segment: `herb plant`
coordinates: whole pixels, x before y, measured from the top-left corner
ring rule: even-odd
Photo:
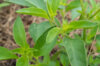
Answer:
[[[35,16],[42,17],[46,19],[48,19],[48,21],[42,22],[40,24],[34,23],[30,25],[29,32],[32,38],[35,43],[35,45],[32,49],[27,42],[25,33],[24,26],[19,15],[15,21],[13,29],[13,35],[16,42],[20,47],[13,50],[9,50],[5,48],[1,47],[0,48],[0,60],[13,59],[17,59],[17,61],[16,66],[62,66],[60,65],[67,66],[99,66],[100,62],[100,34],[96,34],[99,32],[100,32],[100,3],[96,3],[94,0],[85,1],[81,0],[74,0],[69,3],[67,3],[67,0],[6,0],[6,1],[17,4],[25,6],[27,6],[27,8],[24,8],[16,11],[17,13]],[[72,38],[68,35],[73,31],[78,29],[81,29],[82,31],[81,35],[77,34],[74,34]],[[69,10],[70,12],[71,10],[71,18],[72,16],[70,23],[65,17]],[[56,16],[58,12],[62,15],[62,19],[61,22],[58,20]],[[57,46],[58,47],[56,52],[51,55],[50,53],[55,46]],[[93,46],[97,47],[96,48],[96,50],[93,49]],[[79,18],[77,21],[76,18]],[[94,45],[94,41],[96,42]],[[16,55],[17,53],[18,55],[18,56]],[[31,61],[32,63],[32,64],[30,63]],[[96,53],[97,55],[94,54]]]

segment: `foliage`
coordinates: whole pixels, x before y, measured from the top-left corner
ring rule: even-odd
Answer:
[[[5,3],[0,3],[0,8],[5,7],[10,5],[10,3],[3,2]]]
[[[64,66],[99,66],[100,62],[100,35],[97,35],[98,32],[100,32],[100,3],[96,3],[94,0],[90,0],[90,5],[87,1],[79,0],[74,0],[69,3],[67,3],[67,0],[7,0],[5,1],[25,6],[27,6],[27,8],[24,8],[16,11],[17,13],[35,16],[41,17],[49,20],[38,24],[36,23],[31,24],[29,30],[29,32],[35,44],[35,45],[32,49],[27,42],[24,27],[23,23],[19,15],[15,21],[13,29],[13,35],[17,45],[21,46],[20,47],[13,50],[9,50],[5,48],[1,47],[0,46],[0,50],[6,51],[4,52],[0,51],[0,60],[17,59],[17,61],[16,66],[60,66],[61,64]],[[69,34],[73,31],[78,29],[82,29],[83,30],[80,37],[78,34],[73,36],[75,38],[70,37]],[[71,13],[72,17],[70,22],[67,21],[69,20],[65,18],[66,14],[67,11],[71,11]],[[61,22],[57,19],[56,14],[57,16],[58,12],[62,15],[62,20]],[[51,55],[50,56],[51,52],[56,45],[58,47],[56,52]],[[93,42],[96,41],[95,48],[96,46],[96,51],[90,48],[94,45]],[[15,54],[18,54],[22,56],[20,57],[16,56]],[[95,54],[96,53],[99,55],[94,56]],[[30,62],[32,62],[35,64],[30,64]],[[43,57],[43,59],[40,59],[40,57]],[[77,21],[76,18],[79,18]],[[63,22],[62,23],[62,24],[59,23]],[[95,56],[95,60],[94,58]]]

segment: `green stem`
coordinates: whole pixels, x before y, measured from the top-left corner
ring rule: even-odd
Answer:
[[[86,16],[84,8],[84,0],[80,0],[81,5],[83,14],[82,15],[82,19],[87,19],[83,16]],[[86,40],[86,35],[87,37],[86,32],[88,30],[85,29],[83,29],[82,37],[85,42]]]
[[[83,0],[80,0],[81,5],[82,9],[83,12],[84,10]]]
[[[81,0],[80,1],[81,5],[83,14],[82,13],[82,17],[85,13],[84,8],[84,3],[83,2],[85,1]]]
[[[83,33],[82,36],[84,41],[86,41],[86,29],[83,29]]]

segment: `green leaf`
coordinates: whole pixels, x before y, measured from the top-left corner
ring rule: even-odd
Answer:
[[[65,55],[61,54],[63,55],[60,55],[60,60],[63,66],[67,66],[66,63],[68,62]]]
[[[25,56],[26,57],[23,56],[21,57],[17,60],[16,66],[29,66],[29,58]]]
[[[14,52],[12,53],[16,53],[21,54],[22,52],[21,53],[22,49],[23,48],[17,48],[10,51]]]
[[[0,8],[7,6],[11,5],[9,4],[11,3],[1,3],[0,6]]]
[[[89,21],[87,20],[81,20],[77,21],[74,21],[69,24],[67,24],[63,26],[63,30],[68,32],[69,31],[77,29],[81,29],[85,28],[83,29],[95,28],[93,27],[97,26],[97,24]]]
[[[57,36],[60,32],[60,28],[56,27],[53,28],[49,31],[47,36],[46,39],[46,43],[48,44],[52,42]]]
[[[100,64],[100,58],[96,56],[95,58],[92,56],[90,56],[89,59],[89,65],[92,66],[99,66]]]
[[[97,35],[96,38],[96,40],[100,40],[100,35]]]
[[[97,52],[99,52],[100,54],[100,35],[97,35],[96,38],[96,46],[95,44]]]
[[[47,12],[39,8],[31,7],[29,8],[24,8],[16,11],[17,13],[29,15],[38,16],[48,19],[49,19],[48,14],[46,13]]]
[[[13,59],[17,59],[18,57],[12,53],[12,52],[5,48],[1,47],[0,48],[0,60],[4,60]]]
[[[32,24],[31,25],[29,29],[29,32],[34,41],[36,42],[46,31],[52,27],[48,21],[44,22],[43,22],[39,24],[34,23]]]
[[[43,63],[48,64],[45,66],[60,66],[60,62],[57,60],[51,60],[49,54],[44,56]]]
[[[47,8],[49,16],[52,18],[56,15],[53,11],[52,8],[48,2],[50,0],[47,0]]]
[[[66,6],[67,4],[67,2],[66,4],[67,0],[60,0],[60,5],[62,6]]]
[[[81,7],[77,7],[77,8],[72,9],[71,14],[72,20],[73,20],[79,16],[82,15],[77,11],[81,11],[83,9]]]
[[[56,14],[58,8],[60,4],[60,0],[47,0],[47,6],[48,12],[50,16],[50,17],[54,17]]]
[[[61,26],[60,21],[56,18],[55,17],[55,22],[59,28]]]
[[[93,60],[94,62],[93,56],[89,56],[88,59],[88,63],[89,65],[93,65]]]
[[[95,66],[99,66],[100,64],[100,58],[96,58],[93,63],[94,63]]]
[[[98,21],[99,25],[100,28],[100,12],[95,16],[95,20]]]
[[[39,63],[41,64],[37,64],[34,66],[48,66],[48,64],[44,63]],[[32,66],[33,66],[33,65],[32,64]]]
[[[48,44],[46,42],[44,45],[40,50],[39,52],[39,56],[44,56],[49,54],[52,50],[56,44],[57,38],[55,38],[52,42]]]
[[[68,26],[69,29],[77,29],[88,28],[92,28],[96,26],[97,24],[89,21],[87,20],[78,20],[80,21],[75,21],[71,22]]]
[[[48,63],[42,63],[35,65],[38,66],[60,66],[59,62],[55,61],[51,61]]]
[[[47,11],[46,4],[44,1],[45,0],[27,0],[27,1],[38,8],[42,9],[46,11]]]
[[[53,2],[49,5],[51,6],[54,13],[56,13],[57,10],[60,4],[60,0],[50,0]]]
[[[69,60],[71,64],[71,66],[87,66],[87,60],[86,55],[85,46],[83,45],[85,45],[83,41],[82,40],[78,38],[73,38],[75,39],[67,38],[68,37],[64,38],[63,43],[62,43],[65,48],[68,55]]]
[[[60,60],[63,66],[69,66],[69,60],[67,54],[63,52],[61,52],[59,58],[60,56]]]
[[[80,1],[79,0],[75,1],[77,0],[71,2],[67,5],[66,10],[67,11],[69,11],[73,9],[81,6],[80,3]]]
[[[32,6],[32,4],[31,4],[25,0],[5,0],[5,1],[17,4],[25,6]]]
[[[51,60],[50,59],[50,55],[49,54],[45,54],[43,59],[43,63],[47,63],[46,64],[50,62]]]
[[[36,42],[34,48],[38,49],[39,50],[44,46],[46,41],[46,37],[48,33],[48,31],[51,29],[49,29],[43,33],[43,36],[42,34]]]
[[[62,51],[58,51],[52,55],[51,60],[56,60],[61,52]]]
[[[43,50],[47,48],[48,49],[48,45],[46,44],[46,37],[47,37],[48,32],[51,28],[48,29],[48,30],[45,31],[42,36],[42,34],[36,42],[34,47],[35,49],[39,50],[39,52],[36,52],[36,54],[35,54],[37,56],[38,55],[44,54],[45,55],[46,53],[48,54],[50,51],[49,50]],[[49,47],[51,46],[51,49],[53,46],[51,44]],[[42,51],[43,53],[41,53]],[[43,49],[44,46],[44,49]],[[40,50],[42,50],[40,51]],[[45,54],[44,53],[45,52]],[[52,44],[52,43],[51,43]],[[54,44],[55,45],[55,44]],[[47,52],[48,52],[48,53]],[[39,53],[40,53],[40,54]]]
[[[48,65],[49,66],[60,66],[55,64],[57,63],[54,61],[50,61]]]
[[[34,66],[60,66],[59,61],[51,61],[47,63],[43,63],[37,64]],[[33,66],[35,65],[30,65]]]
[[[89,40],[93,38],[93,36],[94,38],[97,32],[98,27],[97,26],[92,29],[91,30],[87,36],[88,41]]]
[[[13,35],[16,42],[19,46],[24,47],[28,47],[27,41],[26,40],[26,36],[24,28],[24,26],[20,17],[17,17],[17,19],[15,21],[13,29]]]
[[[90,2],[93,8],[97,7],[96,6],[96,1],[94,0],[90,0]]]

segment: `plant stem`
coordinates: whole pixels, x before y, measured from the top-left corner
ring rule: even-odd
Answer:
[[[81,5],[82,9],[82,18],[85,14],[84,4],[84,0],[80,0]]]
[[[84,9],[83,0],[80,0],[81,5],[82,9],[83,12],[84,10],[83,7]]]
[[[84,7],[84,3],[83,2],[85,1],[81,0],[80,1],[81,5],[83,14],[82,15],[83,18],[81,19],[85,19],[84,16],[86,15],[85,12]],[[86,31],[88,30],[84,29],[83,30],[82,37],[85,42],[86,40]]]
[[[82,36],[84,41],[86,41],[86,29],[83,29],[83,33]]]

